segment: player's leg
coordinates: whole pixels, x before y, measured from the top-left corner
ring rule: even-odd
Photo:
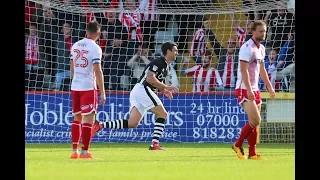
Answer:
[[[82,134],[82,150],[80,156],[80,158],[93,158],[91,153],[89,152],[89,148],[91,143],[92,135],[92,126],[94,122],[95,118],[95,111],[85,115],[83,117]]]
[[[242,148],[244,140],[250,135],[255,128],[259,125],[261,120],[258,108],[255,102],[256,101],[245,101],[241,103],[248,117],[249,122],[242,128],[240,135],[236,142],[234,143],[233,148],[236,152],[238,157],[241,159],[246,159],[246,157],[244,154],[243,148]]]
[[[113,129],[121,129],[132,128],[136,128],[143,117],[146,111],[146,108],[145,108],[136,101],[135,98],[130,97],[130,104],[131,104],[129,112],[129,118],[128,120],[124,119],[115,120],[107,121],[103,122],[95,121],[93,128],[93,135],[95,134],[104,128]]]
[[[81,131],[82,131],[81,137],[82,141],[82,150],[80,156],[80,158],[92,158],[92,154],[89,151],[89,149],[92,137],[92,127],[95,120],[95,115],[97,111],[98,95],[96,90],[91,90],[87,91],[81,91],[80,94],[80,100],[81,112],[83,116],[82,123],[82,127]]]
[[[101,122],[97,120],[95,120],[92,131],[92,137],[98,132],[104,128],[115,129],[135,128],[136,128],[143,117],[143,116],[145,112],[145,108],[142,107],[138,105],[132,105],[130,109],[129,119],[128,120],[124,119]]]
[[[94,133],[96,133],[100,131],[100,130],[104,128],[115,129],[132,128],[136,128],[141,120],[147,109],[146,106],[151,106],[152,104],[151,100],[150,99],[146,94],[143,86],[141,84],[141,86],[137,84],[132,90],[130,93],[130,116],[128,121],[124,119],[107,121],[99,123],[99,125],[95,122],[94,129]],[[141,105],[143,104],[147,105],[145,106]]]
[[[263,158],[259,155],[256,152],[256,147],[258,135],[258,129],[256,126],[248,136],[247,138],[249,151],[248,159],[259,160],[263,160]],[[262,101],[259,90],[256,92],[255,93],[255,98],[256,98],[255,102],[256,102],[259,114],[260,114],[261,110],[261,105]]]
[[[163,106],[162,102],[161,101],[154,91],[152,91],[149,87],[145,87],[138,83],[133,89],[130,94],[130,99],[131,105],[135,105],[141,114],[143,115],[144,111],[142,110],[149,110],[149,109],[155,114],[157,118],[155,124],[152,143],[150,147],[148,148],[151,150],[161,150],[165,149],[160,147],[159,144],[159,139],[162,135],[164,130],[165,122],[165,121],[167,117],[167,113]]]
[[[256,101],[249,101],[248,102],[247,97],[244,96],[248,93],[242,90],[241,94],[237,96],[240,103],[244,109],[248,117],[248,121],[249,121],[242,129],[239,137],[232,147],[237,154],[238,158],[243,159],[247,159],[247,158],[244,153],[243,148],[242,148],[244,140],[251,134],[256,127],[260,124],[261,120],[261,119],[258,107],[257,106]],[[237,95],[237,90],[236,93]]]
[[[145,112],[145,108],[142,107],[138,105],[131,105],[129,116],[129,118],[128,120],[124,119],[114,120],[102,122],[101,121],[97,127],[95,122],[94,130],[95,132],[96,133],[102,129],[104,128],[113,129],[119,129],[132,128],[136,128],[141,120]]]
[[[155,115],[157,118],[154,126],[154,130],[152,139],[152,143],[150,147],[149,146],[149,150],[165,150],[159,144],[159,140],[163,133],[164,132],[165,124],[167,117],[167,112],[164,108],[161,102],[160,104],[152,108],[151,109],[151,110]]]
[[[79,92],[75,91],[71,91],[72,101],[72,110],[74,117],[71,127],[71,136],[73,152],[72,153],[71,158],[79,158],[78,147],[80,141],[81,129],[82,116],[81,114],[80,99]]]
[[[263,159],[256,153],[256,147],[258,135],[258,129],[257,127],[253,129],[252,132],[248,135],[247,139],[248,143],[248,147],[249,151],[248,159],[261,160]],[[259,113],[261,108],[261,107],[262,106],[258,105]]]

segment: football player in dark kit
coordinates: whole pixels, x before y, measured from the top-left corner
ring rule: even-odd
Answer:
[[[159,145],[159,140],[163,133],[164,132],[165,122],[168,114],[163,105],[161,101],[154,91],[157,89],[170,99],[174,98],[173,97],[172,92],[177,92],[179,91],[176,87],[172,86],[167,86],[164,81],[169,71],[169,66],[171,62],[176,60],[178,53],[177,45],[172,42],[164,42],[161,48],[162,56],[151,61],[146,67],[138,82],[130,92],[130,118],[127,120],[124,119],[101,122],[96,121],[94,128],[94,134],[104,128],[117,129],[132,128],[136,128],[146,112],[149,110],[154,113],[157,119],[156,120],[154,127],[152,142],[148,150],[164,150],[164,148]]]

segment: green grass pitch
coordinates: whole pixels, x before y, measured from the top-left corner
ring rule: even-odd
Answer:
[[[99,144],[93,143],[90,149],[96,159],[69,159],[71,152],[71,144],[26,144],[26,180],[119,180],[145,180],[149,179],[156,180],[172,179],[173,180],[198,180],[202,179],[225,180],[294,180],[294,144],[257,144],[258,151],[266,160],[261,161],[247,160],[239,160],[231,148],[231,144],[218,144],[214,143],[192,144],[177,143],[167,144],[161,144],[168,149],[164,151],[152,151],[148,150],[149,144],[141,143],[137,144],[125,143]],[[247,146],[245,146],[245,152],[248,152]]]

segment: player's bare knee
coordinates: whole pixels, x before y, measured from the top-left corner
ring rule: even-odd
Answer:
[[[84,114],[83,121],[85,123],[93,124],[95,119],[95,112],[92,112],[92,113],[85,115]]]
[[[128,128],[136,128],[138,126],[141,119],[142,118],[140,118],[136,116],[130,116],[129,120],[128,121]]]
[[[80,112],[79,114],[75,114],[74,116],[74,120],[72,121],[76,121],[81,122],[82,120],[82,116]]]
[[[130,121],[129,119],[128,124],[128,128],[137,128],[137,127],[139,124],[139,122],[134,121]]]
[[[141,122],[142,117],[143,117],[139,111],[136,107],[133,107],[131,111],[130,112],[130,118],[128,120],[128,128],[136,128],[139,124],[140,120]]]
[[[259,116],[255,116],[253,117],[252,117],[250,122],[252,126],[256,127],[260,125],[261,121],[261,117]]]
[[[161,118],[166,119],[168,115],[167,111],[163,110],[164,111],[161,111],[158,113],[156,115],[157,118]]]

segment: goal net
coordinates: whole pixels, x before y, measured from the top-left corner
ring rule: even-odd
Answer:
[[[25,7],[25,137],[26,143],[70,143],[70,131],[72,120],[70,86],[70,47],[78,40],[86,37],[85,28],[88,22],[95,20],[102,24],[101,36],[97,43],[103,50],[102,65],[107,93],[105,105],[99,105],[96,119],[103,121],[118,119],[129,119],[129,93],[141,74],[143,69],[152,59],[161,55],[161,44],[166,41],[173,41],[178,45],[179,55],[176,61],[170,64],[169,76],[164,80],[166,84],[179,87],[179,91],[172,101],[160,94],[158,94],[168,112],[165,130],[160,142],[177,142],[196,143],[203,142],[230,143],[235,141],[247,120],[245,112],[238,104],[234,91],[237,74],[239,47],[250,38],[250,24],[254,19],[266,21],[268,28],[266,40],[261,42],[266,48],[266,68],[273,86],[277,92],[277,96],[274,100],[270,99],[262,81],[259,84],[263,100],[261,114],[260,143],[294,143],[295,134],[294,67],[295,56],[294,49],[295,28],[294,21],[295,8],[292,0],[159,0],[25,0]],[[93,137],[93,142],[151,142],[156,117],[149,111],[144,117],[136,129],[116,130],[105,129]]]

